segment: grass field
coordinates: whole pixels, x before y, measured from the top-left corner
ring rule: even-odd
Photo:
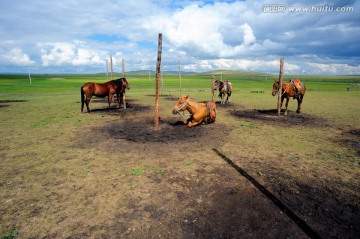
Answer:
[[[296,76],[305,82],[308,90],[305,95],[301,114],[295,114],[297,103],[293,99],[289,104],[289,117],[274,115],[277,97],[271,96],[272,83],[278,76],[226,71],[215,74],[228,80],[235,86],[230,105],[218,107],[217,121],[210,125],[202,125],[190,130],[175,123],[183,119],[178,115],[172,115],[171,110],[180,93],[178,76],[164,74],[160,102],[160,131],[153,131],[154,80],[145,75],[128,75],[127,79],[131,88],[126,94],[129,109],[107,110],[105,101],[94,98],[90,104],[93,113],[80,114],[80,87],[88,81],[104,82],[107,78],[102,75],[32,75],[31,85],[27,75],[0,75],[0,156],[0,238],[135,238],[265,238],[306,238],[310,235],[291,217],[282,212],[255,187],[219,157],[231,159],[304,221],[322,238],[354,238],[359,236],[360,210],[360,76]],[[182,75],[182,93],[200,101],[211,100],[211,73]],[[345,91],[349,84],[352,90]]]

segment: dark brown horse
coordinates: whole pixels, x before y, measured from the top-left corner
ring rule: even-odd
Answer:
[[[103,97],[108,97],[108,101],[109,109],[112,102],[114,94],[117,96],[118,107],[120,108],[122,101],[123,95],[125,91],[125,89],[130,89],[130,87],[126,79],[127,78],[120,78],[118,79],[109,81],[105,83],[100,84],[98,83],[89,82],[85,84],[81,87],[81,112],[83,112],[84,104],[85,102],[87,109],[87,110],[90,114],[90,110],[89,105],[92,96]],[[86,95],[86,100],[85,98]]]
[[[299,79],[296,79],[292,80],[288,81],[290,82],[282,83],[282,87],[281,106],[282,106],[283,101],[285,98],[287,99],[286,104],[285,115],[287,115],[288,111],[288,104],[290,97],[296,98],[298,102],[298,107],[296,112],[301,114],[301,106],[304,95],[306,91],[306,87],[304,83],[300,82],[300,80]],[[279,81],[274,81],[272,93],[273,97],[274,96],[278,93],[280,88],[279,83]]]
[[[221,98],[221,104],[228,103],[230,102],[230,97],[232,93],[233,88],[231,83],[225,80],[223,82],[219,80],[215,80],[214,83],[214,90],[219,90],[219,94],[218,97]],[[226,94],[227,96],[226,101],[225,98],[225,96]],[[224,103],[224,99],[225,101]]]
[[[200,103],[192,99],[187,96],[181,96],[173,108],[172,112],[173,114],[177,114],[181,111],[185,111],[185,110],[189,111],[190,115],[190,117],[182,122],[188,126],[188,127],[192,127],[198,125],[202,123],[206,123],[206,124],[215,122],[216,116],[216,104],[213,102]]]

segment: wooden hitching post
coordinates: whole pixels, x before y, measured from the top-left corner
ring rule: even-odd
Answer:
[[[112,55],[110,55],[110,64],[111,76],[111,80],[113,80],[113,66],[112,59]]]
[[[122,77],[125,77],[125,67],[124,58],[122,58]]]
[[[277,111],[277,115],[280,116],[281,110],[281,105],[282,89],[283,72],[284,58],[282,58],[284,57],[280,58],[280,68],[279,79],[279,83],[278,100]]]
[[[156,131],[158,129],[159,121],[159,105],[160,79],[160,68],[161,62],[162,44],[162,33],[159,33],[158,40],[158,52],[156,70],[156,84],[155,89],[156,87],[155,102],[155,127]]]
[[[214,85],[215,77],[213,74],[211,78],[212,80],[212,102],[216,101],[215,100],[214,97],[215,99],[214,94]]]
[[[108,80],[108,60],[106,60],[106,72],[107,82]]]
[[[122,77],[125,77],[125,65],[124,58],[122,58]],[[124,89],[123,99],[124,109],[126,109],[126,94]]]
[[[179,68],[178,66],[179,71],[179,75],[180,89],[180,98],[182,95],[182,81],[181,76],[180,63],[180,59],[179,61]]]

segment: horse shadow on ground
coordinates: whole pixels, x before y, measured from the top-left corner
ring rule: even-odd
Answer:
[[[3,108],[11,106],[11,103],[21,103],[29,101],[27,100],[0,100],[0,108]]]
[[[126,108],[122,105],[121,104],[121,108],[118,108],[116,103],[113,102],[109,108],[107,104],[108,104],[106,99],[105,99],[98,98],[93,101],[93,99],[90,103],[90,110],[91,108],[90,114],[96,114],[112,116],[124,116],[129,115],[129,116],[134,114],[139,113],[150,110],[151,108],[150,106],[146,106],[139,104],[138,104],[133,100],[126,100]],[[95,108],[91,107],[92,102],[93,103],[100,103],[104,104],[104,107],[99,108]],[[86,108],[84,105],[84,112],[86,112]]]

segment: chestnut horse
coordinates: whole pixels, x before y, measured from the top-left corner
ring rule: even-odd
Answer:
[[[177,114],[181,111],[183,111],[188,110],[190,114],[189,118],[183,121],[183,123],[187,125],[189,128],[200,124],[204,122],[206,124],[215,122],[216,116],[216,104],[213,102],[200,103],[192,99],[187,96],[181,96],[173,108],[172,112],[173,114]]]
[[[228,103],[230,102],[230,98],[233,88],[231,83],[225,80],[223,82],[219,80],[215,80],[214,83],[214,90],[219,90],[219,94],[218,97],[221,98],[221,104]],[[227,94],[227,96],[226,101],[225,99],[225,95]],[[225,101],[224,103],[224,99]]]
[[[283,83],[282,82],[282,87],[281,106],[282,106],[283,101],[285,98],[287,99],[286,104],[285,115],[287,115],[288,111],[288,104],[290,97],[296,98],[298,102],[298,107],[296,112],[301,114],[301,106],[304,95],[306,91],[306,87],[304,83],[300,82],[301,81],[297,79],[295,80],[290,80],[289,82]],[[274,81],[272,93],[274,97],[278,92],[280,88],[279,83],[279,81]]]
[[[98,83],[89,82],[85,84],[81,87],[81,113],[83,112],[84,104],[85,102],[87,109],[87,111],[90,113],[89,103],[92,97],[92,96],[103,97],[108,97],[108,102],[109,108],[110,110],[110,105],[112,102],[114,94],[117,96],[118,107],[120,108],[122,101],[123,95],[125,91],[125,89],[130,89],[130,87],[126,79],[127,78],[120,78],[118,79],[109,81],[105,83],[100,84]],[[86,100],[85,98],[86,95]]]

